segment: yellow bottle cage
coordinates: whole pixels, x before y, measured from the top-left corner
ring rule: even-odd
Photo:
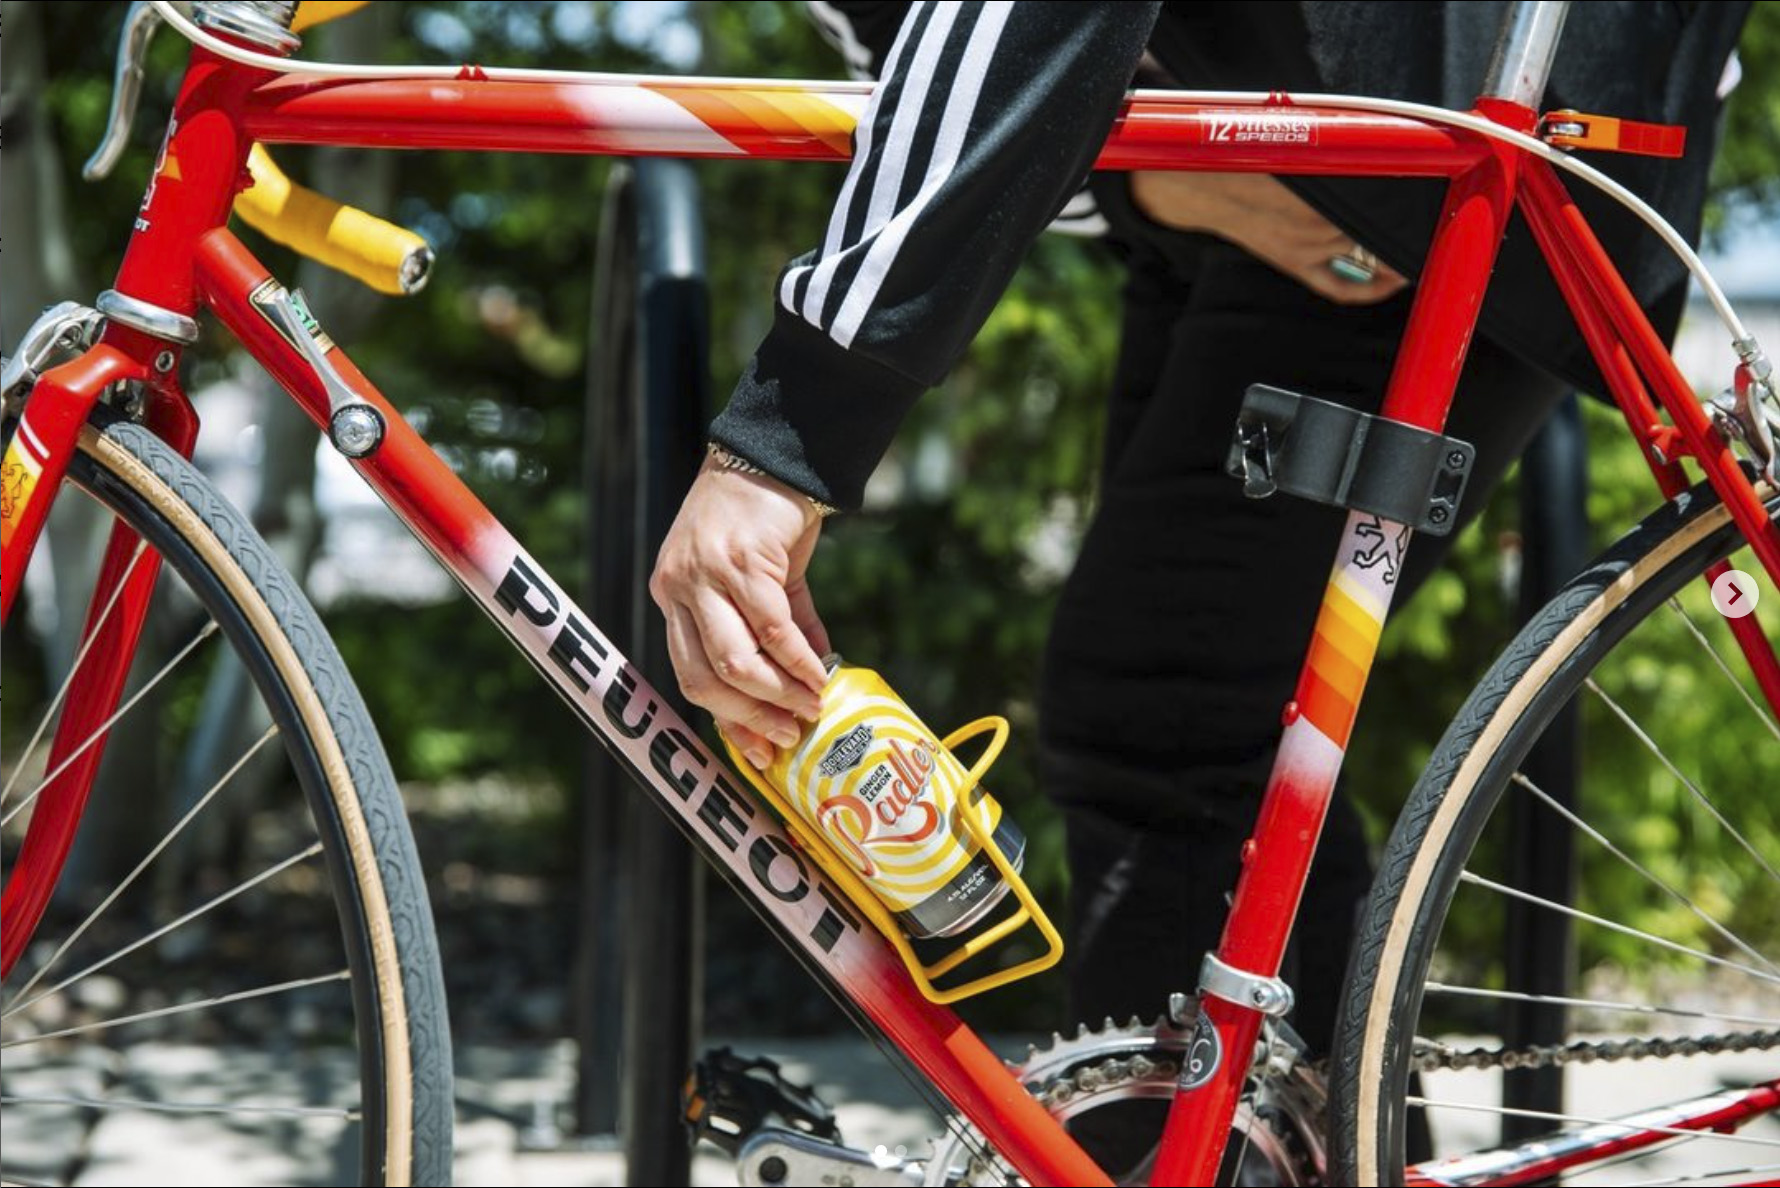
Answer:
[[[298,185],[285,175],[262,146],[254,145],[247,165],[254,184],[236,196],[234,211],[244,222],[268,237],[391,296],[410,294],[425,286],[434,256],[423,238],[410,231]]]
[[[895,948],[925,998],[944,1005],[1006,985],[1054,966],[1063,957],[1063,942],[1029,888],[982,823],[978,812],[962,811],[954,814],[1009,886],[1020,906],[1003,920],[963,940],[956,948],[931,964],[923,964],[887,907],[819,830],[811,826],[725,737],[723,743],[735,766],[781,818],[796,843],[837,883]],[[1025,962],[943,989],[935,982],[1030,923],[1046,944],[1045,952]],[[1009,727],[1006,719],[994,715],[972,722],[944,738],[940,745],[947,751],[986,732],[994,735],[976,763],[969,768],[967,782],[958,794],[965,805],[1008,740]]]
[[[300,33],[305,30],[349,14],[366,6],[370,0],[302,0],[292,22],[292,31]]]

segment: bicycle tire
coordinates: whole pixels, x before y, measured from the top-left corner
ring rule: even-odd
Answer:
[[[303,922],[337,934],[326,942],[330,962],[345,961],[320,990],[301,989],[320,1003],[291,1010],[350,1012],[356,1059],[338,1054],[344,1106],[323,1111],[300,1104],[275,1110],[249,1106],[224,1093],[219,1104],[266,1115],[288,1145],[291,1131],[340,1115],[340,1137],[327,1135],[308,1144],[326,1149],[337,1173],[370,1184],[448,1184],[451,1172],[452,1088],[451,1052],[438,950],[419,860],[392,771],[345,665],[298,585],[243,517],[190,465],[143,427],[102,414],[84,429],[69,479],[110,514],[131,526],[162,559],[162,588],[171,570],[214,622],[261,694],[302,796],[284,810],[296,819],[304,803],[314,834],[306,853],[320,855],[325,881],[333,906],[305,898]],[[131,1024],[85,1033],[101,1040],[51,1036],[34,1024],[22,991],[6,1007],[24,1016],[10,1026],[9,1047],[44,1041],[59,1059],[64,1046],[83,1059],[75,1045],[98,1046],[128,1031]],[[7,1135],[29,1130],[29,1106],[63,1101],[51,1094],[40,1099],[7,1093]],[[294,1079],[301,1039],[266,1036],[272,1067],[288,1064]],[[324,943],[269,929],[253,940],[262,950]],[[206,922],[201,939],[241,943],[218,924]],[[246,1163],[232,1154],[214,1160],[233,1177]],[[357,1143],[357,1172],[345,1163],[339,1147]],[[190,1023],[192,1035],[209,1036],[217,1023]],[[79,1108],[98,1116],[110,1102],[87,1102]],[[283,894],[274,878],[263,895]],[[83,832],[100,806],[89,805]],[[148,1108],[126,1101],[117,1110]],[[231,901],[252,903],[246,892]]]
[[[1436,948],[1466,867],[1534,742],[1566,706],[1582,696],[1617,646],[1743,542],[1727,512],[1704,484],[1661,508],[1571,582],[1523,629],[1479,684],[1445,734],[1396,823],[1362,919],[1345,986],[1331,1067],[1332,1183],[1403,1183],[1409,1131],[1410,1066]],[[1622,1112],[1604,1103],[1577,1116],[1612,1117]],[[1780,515],[1780,492],[1763,493],[1770,511]],[[1731,662],[1743,663],[1732,647]]]

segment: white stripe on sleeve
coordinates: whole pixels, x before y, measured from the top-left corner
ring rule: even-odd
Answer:
[[[846,222],[859,177],[871,153],[873,129],[883,88],[880,84],[859,120],[852,162],[833,209],[822,251],[817,262],[840,251]],[[885,63],[883,78],[893,75],[899,63],[909,32],[916,22],[923,2],[916,2],[906,14]],[[787,270],[781,284],[780,302],[788,311],[797,312],[796,283],[816,266],[812,264]],[[812,322],[819,325],[818,318],[810,318]]]
[[[851,74],[858,79],[870,79],[871,50],[859,41],[851,17],[824,0],[807,0],[807,8],[824,37],[841,52]]]
[[[927,23],[904,82],[879,161],[859,242],[867,242],[894,217],[909,157],[934,80],[934,73],[962,4],[939,3]],[[801,313],[807,322],[820,327],[828,291],[847,252],[840,249],[845,220],[838,205],[822,255],[807,289]]]
[[[922,187],[908,207],[893,216],[871,244],[864,262],[849,288],[830,333],[836,343],[847,349],[871,308],[903,242],[915,222],[950,177],[958,160],[988,69],[1013,6],[1010,0],[996,0],[987,4],[973,29],[952,83]]]

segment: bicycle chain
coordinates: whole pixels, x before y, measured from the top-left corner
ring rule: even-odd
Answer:
[[[1742,1033],[1668,1038],[1638,1038],[1594,1043],[1580,1042],[1567,1045],[1530,1046],[1517,1049],[1493,1049],[1477,1048],[1462,1052],[1422,1043],[1414,1051],[1411,1066],[1418,1071],[1489,1069],[1535,1069],[1587,1063],[1718,1054],[1732,1052],[1771,1050],[1780,1046],[1780,1029]]]
[[[1056,1078],[1034,1097],[1050,1112],[1060,1108],[1080,1093],[1101,1093],[1128,1083],[1136,1084],[1158,1079],[1169,1080],[1178,1074],[1178,1066],[1175,1062],[1139,1054],[1126,1059],[1113,1058],[1084,1067],[1070,1074]]]
[[[1467,1051],[1443,1049],[1424,1042],[1418,1045],[1411,1060],[1416,1071],[1487,1069],[1533,1069],[1578,1064],[1772,1050],[1780,1047],[1780,1029],[1704,1036],[1634,1038],[1612,1041],[1502,1049],[1475,1048]],[[1156,1052],[1115,1056],[1087,1063],[1029,1088],[1046,1109],[1056,1115],[1078,1096],[1101,1094],[1128,1086],[1171,1080],[1178,1074],[1178,1063],[1168,1058],[1185,1038],[1184,1031],[1168,1034],[1158,1027]],[[1056,1040],[1061,1047],[1113,1037],[1120,1031],[1108,1019],[1106,1032],[1097,1033],[1082,1029],[1075,1041]],[[1273,1127],[1286,1141],[1295,1138],[1290,1127]],[[1325,1070],[1326,1060],[1307,1066],[1320,1076]],[[1143,1030],[1134,1018],[1124,1031],[1129,1034]],[[1293,1154],[1308,1161],[1309,1155],[1293,1145]]]
[[[1420,1044],[1411,1059],[1415,1071],[1499,1069],[1508,1070],[1549,1068],[1570,1065],[1762,1051],[1780,1048],[1780,1029],[1704,1036],[1640,1038],[1504,1049],[1473,1048],[1467,1052]],[[1126,1060],[1114,1059],[1091,1065],[1051,1082],[1036,1096],[1048,1110],[1060,1106],[1080,1092],[1100,1092],[1126,1080],[1139,1081],[1175,1072],[1173,1063],[1139,1055]]]

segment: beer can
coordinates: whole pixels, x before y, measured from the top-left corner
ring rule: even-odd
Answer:
[[[1008,890],[1007,883],[958,818],[959,812],[972,811],[1016,871],[1022,867],[1025,835],[985,790],[977,786],[967,808],[961,803],[968,780],[966,770],[875,671],[843,663],[837,654],[823,659],[829,673],[819,720],[806,726],[797,746],[781,750],[765,775],[807,821],[818,829],[892,912],[909,935],[918,939],[951,936],[968,930],[990,912]]]

